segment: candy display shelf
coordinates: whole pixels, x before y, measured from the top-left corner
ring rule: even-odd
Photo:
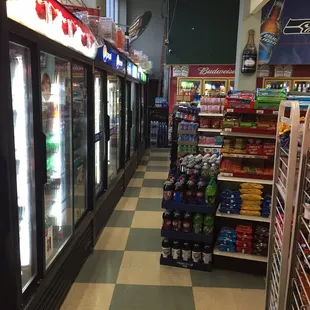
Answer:
[[[267,115],[278,115],[278,109],[257,109],[239,108],[228,108],[224,111],[228,114],[232,113],[241,114],[250,114]]]
[[[219,217],[229,218],[239,220],[255,221],[258,222],[270,223],[270,218],[267,218],[259,216],[251,216],[247,215],[233,214],[222,213],[218,210],[217,209],[216,216]]]
[[[254,138],[272,139],[276,139],[276,135],[264,134],[263,134],[248,132],[228,131],[230,130],[226,131],[221,131],[220,135],[231,137],[237,137]],[[228,129],[232,129],[230,128],[225,128]]]
[[[211,113],[201,112],[197,115],[201,116],[210,117],[224,117],[224,114],[222,113]]]
[[[197,242],[199,243],[212,244],[213,240],[213,234],[206,235],[202,233],[197,234],[195,233],[187,233],[180,231],[182,232],[176,232],[172,230],[168,230],[162,229],[161,232],[161,236],[167,239],[172,240],[183,240]]]
[[[255,175],[253,175],[253,178],[249,177],[250,175],[249,174],[229,173],[220,173],[217,179],[220,181],[226,181],[244,183],[257,183],[267,185],[273,185],[273,184],[272,176],[271,175],[269,180],[267,180],[265,175],[259,175],[261,176]],[[266,179],[261,179],[264,178]]]
[[[175,210],[175,211],[199,213],[206,214],[214,214],[216,209],[216,206],[214,205],[210,207],[208,207],[204,204],[193,204],[183,203],[179,203],[172,201],[164,201],[163,199],[162,204],[162,208],[169,210]]]
[[[243,154],[235,153],[231,153],[221,152],[222,157],[227,158],[234,158],[251,159],[256,159],[273,160],[271,159],[275,156],[259,155]]]
[[[212,272],[212,264],[205,264],[201,262],[200,263],[196,263],[192,261],[188,261],[180,260],[181,259],[176,260],[171,257],[165,258],[161,256],[160,259],[160,264],[163,265],[178,267],[189,269]]]
[[[208,128],[198,128],[198,131],[201,132],[208,132],[217,133],[221,133],[222,131],[222,129]]]
[[[229,257],[237,259],[242,259],[247,260],[260,262],[265,263],[267,263],[267,257],[254,255],[249,254],[245,254],[236,252],[227,252],[221,251],[215,248],[213,252],[214,255],[219,256]]]

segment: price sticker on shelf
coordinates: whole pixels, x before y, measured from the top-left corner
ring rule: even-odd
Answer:
[[[278,111],[273,111],[273,115],[278,115]]]
[[[256,114],[264,114],[264,110],[256,110]]]
[[[231,132],[232,130],[232,128],[224,128],[224,131],[227,132]]]
[[[227,177],[233,177],[233,173],[220,173],[220,176]]]
[[[227,109],[228,114],[229,113],[233,113],[234,111],[234,109]]]

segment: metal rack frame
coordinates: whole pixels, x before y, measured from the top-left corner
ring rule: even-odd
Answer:
[[[298,143],[300,116],[300,111],[298,101],[282,101],[279,108],[277,135],[275,152],[274,173],[272,196],[271,221],[269,236],[269,247],[268,254],[266,308],[270,310],[285,310],[285,295],[287,292],[287,284],[289,261],[291,230],[291,226],[293,213],[294,191],[296,176],[296,169],[297,165],[296,161],[298,149]],[[279,138],[279,123],[286,123],[291,127],[290,140],[290,144],[288,152],[281,148]],[[286,108],[290,108],[290,118],[285,117],[285,112]]]
[[[306,280],[308,286],[310,287],[310,281],[306,274],[304,266],[301,260],[307,263],[308,268],[310,269],[310,264],[307,257],[304,252],[300,243],[301,242],[306,245],[310,251],[309,239],[304,234],[301,229],[303,224],[308,234],[310,234],[310,230],[309,223],[304,219],[305,199],[310,199],[309,195],[305,190],[308,184],[310,185],[309,173],[310,171],[310,109],[308,108],[305,119],[305,125],[304,123],[302,146],[300,156],[299,171],[297,189],[297,194],[298,194],[295,206],[294,215],[293,229],[291,241],[291,250],[289,260],[288,280],[287,281],[288,292],[285,296],[286,309],[299,310],[309,309],[310,303],[310,297],[307,293],[302,278]]]

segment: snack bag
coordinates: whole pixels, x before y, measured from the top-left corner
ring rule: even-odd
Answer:
[[[241,197],[242,199],[247,200],[256,201],[263,200],[263,199],[260,195],[248,194],[242,194]]]
[[[242,189],[240,190],[241,194],[245,194],[260,195],[260,196],[264,193],[261,190],[257,189]]]
[[[241,186],[242,189],[262,189],[264,188],[263,185],[254,183],[242,183]]]

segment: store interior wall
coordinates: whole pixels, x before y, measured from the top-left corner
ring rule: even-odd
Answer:
[[[142,14],[146,11],[152,11],[152,18],[149,24],[144,32],[132,45],[134,49],[138,50],[142,50],[148,56],[149,60],[153,62],[153,68],[151,78],[158,79],[160,75],[161,57],[164,32],[164,26],[165,20],[163,16],[166,16],[166,7],[165,0],[127,0],[127,23],[130,24],[136,19],[136,17]]]
[[[168,23],[169,43],[166,50],[167,51],[166,64],[234,64],[236,59],[237,32],[238,26],[239,4],[239,0],[220,0],[216,1],[186,0],[169,0],[169,19]]]

